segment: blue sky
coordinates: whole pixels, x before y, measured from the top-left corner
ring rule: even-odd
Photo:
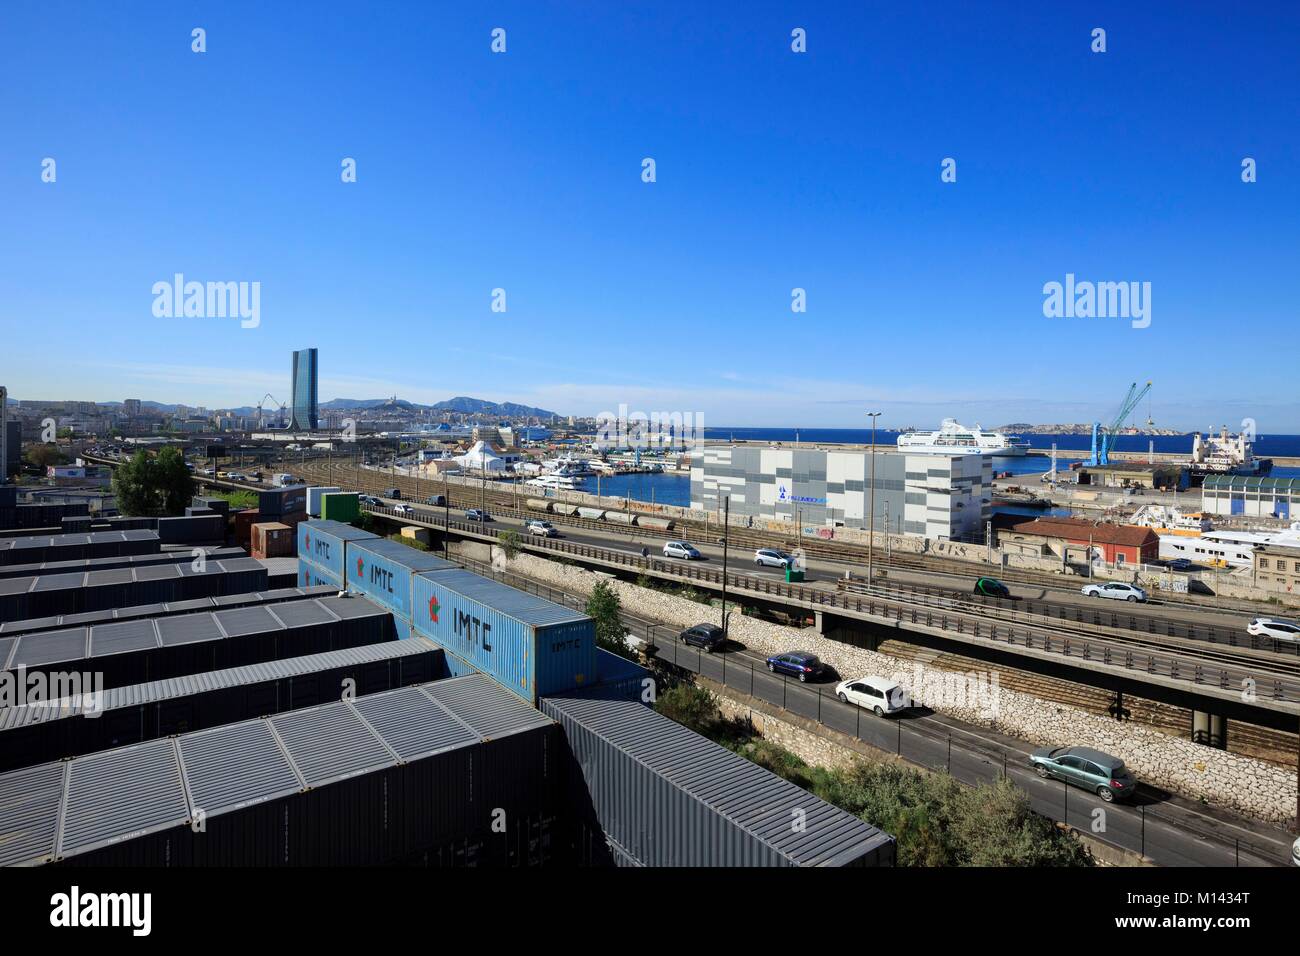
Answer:
[[[1191,429],[1253,417],[1261,433],[1300,432],[1299,297],[1300,7],[1277,3],[1241,11],[1213,3],[477,3],[473,4],[7,3],[0,15],[0,378],[17,398],[150,399],[212,406],[255,404],[267,391],[286,401],[292,348],[320,348],[321,398],[398,396],[424,402],[465,394],[585,415],[618,408],[699,412],[710,425],[861,426],[868,406],[884,410],[883,424],[935,424],[947,414],[991,424],[1108,419],[1132,380],[1155,380],[1151,410],[1158,424]],[[155,318],[152,287],[179,272],[188,280],[261,282],[260,326],[246,329],[230,318]],[[1124,318],[1045,318],[1043,284],[1079,280],[1151,282],[1151,326],[1140,330]],[[340,183],[342,158],[356,158],[358,182]],[[1258,161],[1258,183],[1241,183],[1242,158]],[[957,183],[939,181],[943,158],[957,160]],[[793,28],[807,30],[807,54],[790,51]],[[791,313],[792,288],[806,289],[807,313]],[[207,30],[207,53],[191,52],[192,28]],[[1092,28],[1106,29],[1107,52],[1090,52]],[[642,158],[656,160],[657,183],[641,182]],[[489,50],[494,27],[506,29],[506,53]],[[57,182],[41,182],[43,158],[56,159]],[[506,289],[506,313],[491,311],[493,288]]]

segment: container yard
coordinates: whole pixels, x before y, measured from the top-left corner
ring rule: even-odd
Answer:
[[[164,564],[189,563],[195,559],[191,548],[148,554],[40,562],[33,564],[0,566],[0,578],[31,576],[50,574],[98,571],[129,567],[140,567]],[[232,559],[246,556],[243,550],[235,547],[208,547],[203,549],[206,560],[217,560]]]
[[[348,680],[355,695],[365,695],[446,677],[445,653],[430,641],[419,638],[407,641],[391,641],[109,689],[91,702],[76,697],[48,706],[0,708],[0,772],[334,701],[341,698]]]

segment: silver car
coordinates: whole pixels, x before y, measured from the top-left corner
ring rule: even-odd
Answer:
[[[688,543],[683,541],[669,541],[664,544],[663,551],[664,557],[688,560],[694,560],[702,558],[701,554],[695,547]]]
[[[1130,584],[1118,582],[1108,582],[1104,584],[1093,584],[1085,585],[1081,590],[1082,596],[1105,598],[1141,603],[1146,603],[1148,594],[1141,588]]]
[[[787,568],[793,565],[793,556],[777,549],[761,548],[755,551],[755,565],[768,567]]]

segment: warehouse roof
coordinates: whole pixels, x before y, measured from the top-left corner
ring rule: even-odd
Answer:
[[[1148,527],[1102,523],[1095,523],[1086,519],[1060,517],[1056,518],[1041,518],[1013,525],[1011,531],[1015,533],[1067,539],[1073,541],[1091,541],[1095,544],[1109,544],[1141,547],[1159,539],[1154,530]]]

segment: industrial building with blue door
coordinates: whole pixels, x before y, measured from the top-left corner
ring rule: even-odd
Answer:
[[[159,528],[0,537],[0,602],[0,679],[96,674],[95,694],[0,710],[0,864],[341,865],[893,866],[894,838],[655,712],[649,670],[597,647],[594,622],[584,614],[467,570],[455,563],[337,521],[305,519],[296,526],[297,578],[286,588],[270,568],[211,538],[213,521],[228,517],[196,499],[194,511],[164,533]],[[308,489],[277,489],[271,505],[285,513],[308,508]],[[208,557],[198,571],[188,562],[195,545]]]

